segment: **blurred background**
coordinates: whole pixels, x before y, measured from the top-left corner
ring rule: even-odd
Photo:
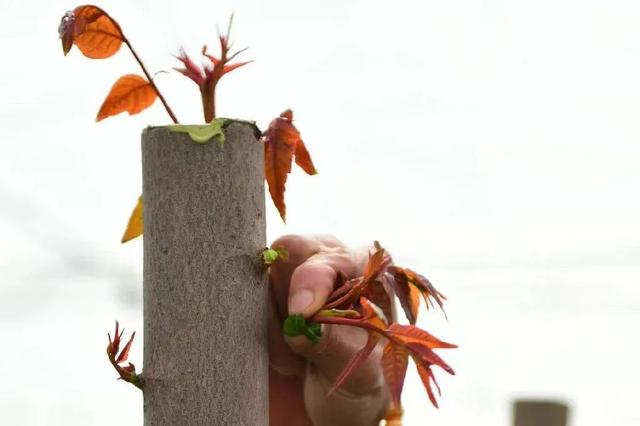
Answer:
[[[510,402],[517,398],[557,399],[571,405],[571,426],[639,425],[640,344],[637,330],[640,323],[640,200],[640,126],[640,3],[630,0],[464,0],[444,2],[376,1],[208,1],[110,0],[99,4],[117,20],[151,71],[168,70],[155,79],[182,123],[202,122],[197,86],[171,70],[180,45],[195,55],[205,42],[216,53],[216,24],[225,29],[229,14],[236,12],[232,37],[238,47],[251,46],[242,57],[256,61],[225,77],[218,89],[219,115],[255,120],[262,129],[283,110],[290,107],[320,174],[311,178],[295,170],[287,185],[288,223],[284,225],[268,201],[268,240],[284,233],[334,233],[347,244],[360,245],[378,238],[399,262],[425,274],[448,298],[448,322],[438,312],[423,315],[419,325],[461,348],[442,354],[458,373],[454,378],[436,371],[443,391],[439,411],[431,407],[412,367],[404,394],[406,425],[510,425]],[[104,62],[88,60],[75,48],[64,58],[56,30],[61,16],[78,3],[1,0],[0,141],[0,423],[4,425],[136,425],[142,422],[142,396],[136,388],[117,381],[105,355],[106,335],[116,319],[139,334],[130,359],[142,365],[142,240],[120,245],[120,238],[141,189],[140,132],[148,124],[169,124],[160,103],[137,116],[120,115],[95,124],[95,116],[110,87],[121,74],[140,72],[126,49]]]

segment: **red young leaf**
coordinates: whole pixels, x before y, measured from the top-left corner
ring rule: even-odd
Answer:
[[[119,333],[119,324],[117,320],[115,323],[115,331],[113,339],[113,341],[110,334],[108,333],[109,344],[107,350],[110,356],[111,356],[115,358],[119,350],[120,338],[121,340],[122,333]]]
[[[417,320],[417,306],[415,310],[412,299],[412,287],[407,280],[401,279],[396,280],[393,275],[389,273],[385,273],[384,280],[389,286],[391,288],[398,299],[407,319],[411,324],[415,324]]]
[[[231,64],[227,63],[233,58],[246,49],[239,51],[232,55],[230,55],[230,49],[228,39],[224,36],[220,36],[221,56],[218,58],[207,53],[207,45],[203,46],[201,54],[211,61],[211,67],[205,67],[205,73],[211,76],[210,78],[218,80],[224,75],[240,67],[252,62],[253,61],[248,61]]]
[[[126,365],[123,365],[127,360],[135,335],[135,331],[132,335],[120,353],[119,352],[119,346],[125,330],[119,331],[119,325],[116,320],[116,327],[114,336],[112,341],[111,335],[108,333],[109,340],[109,344],[107,348],[107,353],[109,361],[117,372],[121,379],[133,384],[142,390],[142,385],[137,374],[136,375],[135,367],[131,362]]]
[[[431,380],[436,386],[440,395],[440,389],[438,385],[431,369],[420,364],[416,364],[417,369],[418,373],[427,392],[429,398],[432,404],[437,408],[439,408],[436,398],[431,387]]]
[[[426,278],[406,268],[390,266],[391,258],[385,250],[376,242],[362,276],[345,281],[341,280],[337,281],[323,309],[308,320],[317,323],[357,327],[366,330],[370,335],[369,342],[374,334],[387,339],[382,358],[383,372],[394,403],[386,424],[400,426],[401,410],[400,402],[409,356],[414,360],[430,400],[437,408],[437,403],[432,387],[432,383],[439,389],[431,368],[434,364],[450,374],[456,374],[453,370],[433,349],[456,348],[456,345],[443,341],[414,325],[401,325],[395,322],[392,310],[390,315],[386,315],[373,300],[382,300],[383,304],[388,303],[389,297],[382,297],[390,288],[398,295],[409,320],[414,322],[417,316],[421,294],[427,303],[433,304],[432,299],[442,307],[443,295],[436,290]],[[364,348],[349,363],[340,376],[336,387],[343,383],[363,361],[371,350]],[[392,319],[389,324],[386,318]],[[359,314],[354,314],[355,308]]]
[[[360,297],[360,302],[362,309],[362,318],[377,328],[381,330],[385,330],[388,326],[388,320],[385,316],[382,310],[377,306],[364,297]]]
[[[100,121],[106,118],[126,111],[131,115],[138,113],[152,105],[157,98],[157,94],[150,82],[143,77],[133,74],[128,74],[118,79],[111,89],[107,97],[103,103],[97,115],[96,121]]]
[[[387,265],[389,261],[389,257],[385,255],[384,249],[378,249],[370,256],[367,264],[363,272],[364,280],[368,282],[372,280],[377,279],[380,274]]]
[[[437,385],[430,369],[432,365],[437,365],[450,374],[455,374],[452,368],[439,356],[432,350],[438,348],[455,348],[455,345],[439,340],[426,331],[420,329],[413,325],[402,325],[394,323],[387,327],[375,305],[363,297],[360,301],[361,317],[328,315],[319,314],[312,317],[310,321],[320,323],[352,326],[361,328],[386,338],[388,342],[383,352],[383,372],[390,389],[395,404],[399,405],[405,375],[408,356],[412,358],[416,364],[426,370],[437,387]],[[429,381],[427,381],[426,389],[430,399],[435,400]],[[346,375],[351,374],[354,368],[352,361],[349,366]]]
[[[284,222],[286,215],[286,207],[284,199],[285,186],[287,177],[291,170],[291,164],[297,141],[297,132],[292,131],[293,125],[285,119],[280,117],[273,120],[270,125],[264,136],[265,177],[268,185],[271,197]]]
[[[372,302],[382,310],[386,318],[391,321],[394,317],[394,312],[392,304],[392,299],[384,283],[378,280],[374,280],[365,290],[362,295]]]
[[[416,363],[428,366],[433,365],[437,365],[450,374],[454,375],[455,373],[453,369],[438,355],[429,347],[419,342],[407,342],[404,346],[410,351],[413,358]]]
[[[295,154],[297,164],[306,172],[312,175],[317,173],[298,131],[292,123],[293,117],[291,110],[286,110],[278,117],[271,121],[268,129],[264,132],[263,137],[265,149],[264,155],[265,161],[265,177],[268,184],[271,197],[284,222],[286,215],[286,207],[284,199],[285,186],[287,177],[291,170],[291,164]]]
[[[399,408],[408,362],[408,353],[406,349],[399,345],[394,344],[391,340],[384,346],[382,361],[383,373],[395,405]]]
[[[97,59],[103,59],[111,56],[119,50],[124,39],[122,32],[118,24],[103,10],[95,6],[89,5],[76,7],[73,12],[69,11],[62,18],[58,29],[60,38],[62,39],[63,51],[65,55],[69,52],[73,44],[76,44],[84,55],[90,58]]]
[[[414,320],[413,322],[410,321],[411,324],[415,324],[418,316],[420,303],[420,298],[421,294],[417,287],[413,286],[409,286],[410,291],[409,298],[409,310]]]
[[[128,363],[128,365],[124,366],[119,366],[118,365],[117,370],[121,376],[121,379],[128,381],[127,379],[130,379],[132,375],[135,375],[135,367],[132,363]]]
[[[325,305],[325,309],[337,308],[341,307],[344,308],[352,306],[358,300],[360,300],[361,295],[370,296],[373,291],[381,291],[377,289],[370,291],[368,287],[381,285],[376,279],[378,275],[382,271],[384,258],[379,254],[382,252],[377,252],[369,258],[369,262],[365,268],[365,276],[356,278],[349,280],[330,294]],[[387,311],[382,311],[386,318],[388,310],[392,314],[390,307],[391,301],[385,300],[379,295],[382,303],[386,305]]]
[[[338,271],[335,283],[334,284],[334,289],[327,299],[327,302],[331,302],[339,298],[347,293],[353,286],[358,281],[354,280],[347,280],[346,276],[340,271]]]
[[[311,175],[318,174],[314,166],[309,153],[306,148],[302,140],[303,139],[299,139],[294,153],[295,159],[296,164],[306,172],[307,174]]]
[[[228,30],[226,35],[219,35],[219,39],[221,51],[219,58],[207,53],[207,45],[203,47],[201,54],[209,60],[209,63],[203,67],[196,64],[192,59],[188,57],[182,48],[177,59],[181,61],[185,68],[174,68],[179,72],[188,77],[198,85],[200,90],[205,120],[209,124],[216,116],[215,99],[216,87],[220,79],[226,74],[253,61],[249,61],[232,64],[228,63],[245,50],[244,48],[232,54],[230,52],[231,46],[229,42],[229,36],[233,15],[230,21]]]
[[[281,117],[291,122],[293,121],[293,112],[291,109],[287,109],[280,114],[280,118]]]
[[[433,405],[437,408],[438,405],[431,387],[431,380],[436,386],[439,393],[441,392],[431,368],[432,365],[437,365],[450,374],[455,374],[452,368],[448,365],[437,355],[430,349],[418,343],[412,342],[406,345],[407,348],[411,353],[412,358],[416,364],[421,379],[429,397]]]
[[[342,286],[334,291],[330,296],[324,307],[325,309],[340,308],[340,307],[345,308],[351,307],[359,297],[363,287],[364,281],[362,277],[359,277],[348,281]]]
[[[457,348],[457,345],[452,344],[442,341],[429,333],[413,325],[403,325],[395,323],[388,328],[389,332],[401,340],[406,343],[412,342],[416,342],[426,346],[431,349],[442,348]]]
[[[182,62],[185,68],[173,68],[177,71],[181,73],[192,80],[199,86],[203,85],[206,77],[202,67],[197,64],[188,56],[183,48],[181,48],[179,54],[176,58]]]
[[[352,358],[339,375],[336,380],[331,389],[329,390],[328,395],[330,395],[341,386],[342,386],[355,370],[361,366],[375,348],[380,339],[380,335],[375,333],[370,332],[368,335],[368,339],[364,347]]]
[[[376,240],[373,247],[370,251],[368,262],[363,273],[363,278],[366,282],[362,295],[371,301],[383,311],[386,318],[393,322],[395,316],[395,311],[393,307],[392,291],[389,286],[385,281],[385,270],[391,262],[391,257],[380,245]]]
[[[427,309],[434,304],[433,303],[432,298],[438,304],[440,308],[447,317],[443,307],[443,301],[447,298],[441,293],[431,284],[427,278],[407,268],[403,268],[395,266],[389,266],[387,270],[393,277],[398,284],[404,286],[410,284],[416,287],[420,292],[424,298]]]
[[[124,362],[128,359],[128,355],[132,345],[135,335],[135,331],[134,331],[131,336],[129,340],[124,347],[121,352],[116,359],[116,363],[120,363]]]

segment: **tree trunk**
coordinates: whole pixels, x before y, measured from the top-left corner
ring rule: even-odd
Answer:
[[[256,127],[248,123],[233,121],[225,128],[226,142],[222,148],[216,139],[204,144],[194,143],[187,134],[174,132],[162,127],[146,129],[142,136],[144,222],[144,424],[148,426],[163,425],[268,425],[268,361],[266,332],[267,310],[267,279],[258,255],[265,246],[263,147],[256,139]]]
[[[514,426],[566,426],[569,412],[568,406],[563,403],[554,401],[534,400],[517,400],[514,404]]]

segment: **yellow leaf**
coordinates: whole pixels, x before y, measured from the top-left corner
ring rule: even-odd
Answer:
[[[126,229],[121,241],[123,243],[127,242],[143,234],[143,200],[141,195],[138,199],[137,204],[133,210]]]

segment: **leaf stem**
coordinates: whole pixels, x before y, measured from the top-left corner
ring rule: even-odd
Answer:
[[[134,374],[136,373],[125,375],[122,371],[122,367],[120,367],[116,361],[112,356],[108,354],[108,357],[110,362],[116,371],[120,375],[119,379],[120,379],[129,383],[141,390],[143,390],[144,386],[144,381],[142,375]]]
[[[364,321],[360,318],[351,318],[319,315],[315,315],[308,319],[308,322],[313,322],[327,324],[343,325],[356,327],[375,332],[397,344],[404,345],[403,343],[385,330],[379,328],[366,321]]]
[[[152,77],[151,77],[144,64],[136,52],[127,38],[122,33],[123,40],[140,66],[147,79],[150,83],[153,89],[162,103],[170,117],[175,124],[179,124],[178,120],[162,94],[156,85]]]
[[[202,102],[205,121],[207,123],[209,123],[216,118],[215,109],[215,84],[209,84],[205,83],[204,87],[201,91],[201,96]]]
[[[377,333],[395,344],[404,347],[406,347],[405,343],[400,339],[399,339],[387,329],[382,329],[360,318],[352,318],[320,315],[316,314],[307,320],[309,322],[313,322],[325,324],[343,325],[356,327]]]

